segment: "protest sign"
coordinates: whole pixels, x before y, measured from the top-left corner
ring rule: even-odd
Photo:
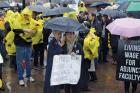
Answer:
[[[81,55],[72,55],[74,56],[70,55],[55,55],[53,59],[53,64],[51,76],[51,86],[55,85],[68,84],[77,84],[80,78],[81,68],[81,62],[82,58]]]
[[[138,82],[140,81],[140,41],[132,40],[119,40],[118,49],[118,60],[117,69],[116,76],[117,80],[127,81],[131,81]]]

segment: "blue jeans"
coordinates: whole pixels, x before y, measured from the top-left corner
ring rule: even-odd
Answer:
[[[29,77],[31,76],[31,62],[30,58],[31,58],[32,51],[31,47],[27,46],[29,47],[25,46],[16,46],[16,55],[17,69],[18,76],[19,80],[23,80],[23,76],[24,70],[23,62],[25,61],[26,67],[25,66],[26,72],[27,77]]]

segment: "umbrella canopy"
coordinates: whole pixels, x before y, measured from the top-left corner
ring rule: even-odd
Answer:
[[[51,3],[60,4],[76,4],[75,0],[51,0]]]
[[[116,3],[120,5],[127,1],[128,0],[117,0],[117,2]]]
[[[135,18],[140,19],[140,11],[129,11],[128,13],[127,11],[127,16],[130,17],[131,17]]]
[[[38,1],[38,2],[35,3],[35,5],[43,5],[43,3]]]
[[[117,10],[123,11],[127,11],[126,10],[128,7],[130,3],[131,2],[126,1],[121,4],[120,5]]]
[[[45,22],[45,27],[44,25],[45,28],[54,30],[67,32],[82,31],[86,31],[87,29],[81,24],[77,21],[69,18],[67,17],[57,17],[55,18]]]
[[[43,13],[43,16],[47,16],[58,15],[63,14],[67,12],[71,12],[76,10],[66,7],[56,7],[58,8],[48,9]]]
[[[10,6],[10,4],[8,2],[2,1],[0,3],[0,8],[9,8]]]
[[[36,12],[43,12],[47,10],[47,8],[40,5],[36,5],[32,6],[28,6],[29,9]]]
[[[111,23],[106,27],[111,33],[112,34],[118,35],[126,37],[131,37],[140,36],[140,19],[130,18],[119,18],[121,19],[117,19]]]
[[[101,1],[99,1],[94,3],[89,7],[93,7],[102,6],[110,6],[111,4],[107,2]]]
[[[137,1],[138,2],[134,1],[136,2],[131,2],[127,9],[127,12],[136,11],[140,11],[140,0],[139,2]]]
[[[121,11],[115,10],[103,10],[99,12],[100,14],[107,15],[113,18],[120,18],[127,17],[127,14]]]
[[[123,3],[122,2],[118,8],[118,10],[125,11],[127,11],[128,7],[130,7],[131,9],[134,8],[134,5],[138,6],[135,4],[140,2],[140,0],[125,0]],[[132,6],[131,4],[132,3]],[[131,5],[131,7],[130,6]]]

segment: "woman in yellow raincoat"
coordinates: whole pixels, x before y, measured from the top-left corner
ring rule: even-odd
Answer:
[[[98,57],[98,53],[99,41],[99,36],[98,38],[95,34],[96,30],[93,28],[91,28],[89,33],[84,40],[84,44],[83,48],[84,54],[85,59],[87,59],[91,60],[91,65],[89,71],[91,73],[89,73],[91,77],[91,81],[97,80],[96,74],[95,71],[95,64],[94,59]]]
[[[31,44],[32,42],[32,37],[36,32],[36,28],[35,26],[36,24],[34,19],[32,19],[32,12],[27,8],[26,8],[21,12],[21,16],[17,18],[16,19],[13,24],[13,31],[15,34],[14,42],[16,46],[16,56],[17,68],[19,83],[19,85],[24,86],[22,85],[26,85],[25,84],[24,80],[23,75],[25,72],[26,70],[26,75],[27,79],[31,82],[35,81],[34,80],[31,75],[31,60],[30,60],[32,52]]]
[[[12,12],[14,11],[8,10],[6,14],[5,23],[6,36],[5,39],[5,45],[8,56],[9,54],[10,62],[10,66],[13,67],[14,67],[15,71],[17,70],[16,61],[16,48],[14,42],[14,37],[15,35],[13,31],[13,25],[12,27],[13,23],[18,16],[21,16],[19,15],[21,14],[17,13]]]

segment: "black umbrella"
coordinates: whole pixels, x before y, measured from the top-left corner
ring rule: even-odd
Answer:
[[[0,8],[9,8],[10,6],[10,4],[8,2],[2,1],[0,3]]]
[[[100,14],[107,15],[113,18],[120,18],[127,17],[127,14],[121,11],[117,10],[103,10],[99,12]]]
[[[43,12],[47,10],[47,8],[40,5],[36,5],[32,6],[28,6],[29,9],[36,12]]]
[[[47,16],[58,15],[63,14],[67,12],[71,12],[76,10],[66,7],[57,7],[52,9],[47,9],[43,14],[43,16]]]
[[[135,18],[140,19],[140,11],[136,11],[132,12],[127,12],[127,14],[130,18],[131,17]]]
[[[91,5],[90,6],[90,7],[94,7],[103,6],[110,6],[111,4],[107,2],[101,1],[97,1],[99,2],[96,2]]]
[[[45,28],[54,30],[68,32],[80,31],[84,31],[88,30],[84,27],[86,26],[84,26],[77,21],[69,18],[67,17],[57,17],[55,18],[45,22],[45,27],[44,25]]]
[[[51,0],[51,3],[62,4],[76,4],[75,0]]]

